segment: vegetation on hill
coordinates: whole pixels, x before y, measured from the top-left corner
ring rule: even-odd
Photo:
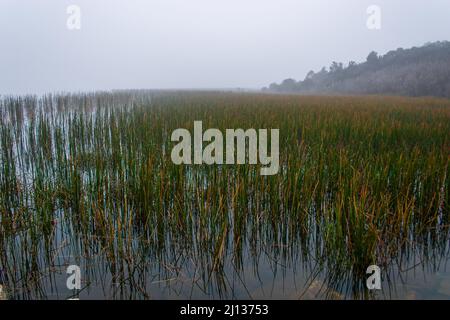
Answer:
[[[310,94],[379,94],[413,96],[429,96],[450,97],[450,41],[429,43],[421,47],[415,47],[408,49],[401,48],[391,51],[381,56],[374,52],[370,53],[365,62],[359,63],[351,61],[346,65],[333,61],[328,70],[324,67],[318,72],[310,71],[302,82],[288,79],[279,84],[274,83],[262,90],[273,92],[288,92]]]

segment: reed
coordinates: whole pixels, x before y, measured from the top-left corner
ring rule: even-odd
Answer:
[[[55,266],[55,250],[64,244],[65,251],[87,262],[101,256],[106,271],[115,277],[132,274],[130,285],[148,298],[145,286],[149,281],[146,271],[152,260],[158,267],[158,278],[171,277],[178,262],[189,263],[193,278],[224,293],[227,281],[222,277],[225,269],[243,270],[244,260],[259,261],[262,254],[275,261],[292,264],[315,262],[317,273],[324,273],[329,287],[342,293],[351,284],[350,297],[368,297],[362,283],[369,264],[380,264],[386,274],[397,261],[409,261],[413,252],[428,260],[448,254],[450,198],[450,100],[430,98],[372,97],[326,97],[197,92],[119,91],[107,92],[18,97],[3,97],[0,106],[0,268],[8,270],[13,288],[37,282],[43,266]],[[210,128],[280,128],[280,172],[273,176],[260,176],[258,165],[204,165],[178,166],[171,162],[171,132],[179,127],[191,129],[195,119]]]

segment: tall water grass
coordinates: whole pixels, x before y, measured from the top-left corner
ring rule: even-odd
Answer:
[[[158,281],[181,276],[183,262],[189,264],[192,281],[226,296],[227,280],[223,276],[230,267],[238,273],[243,270],[244,260],[255,260],[255,271],[262,255],[268,257],[270,263],[292,265],[314,265],[311,279],[322,273],[330,290],[351,297],[369,297],[364,282],[367,265],[379,264],[387,276],[393,265],[402,266],[419,261],[424,264],[448,257],[450,197],[450,101],[431,98],[363,97],[313,97],[205,92],[120,91],[85,94],[68,94],[1,98],[0,107],[0,267],[6,270],[12,288],[39,288],[39,279],[57,265],[60,251],[69,252],[84,263],[100,257],[106,267],[98,272],[111,274],[114,281],[131,286],[145,298],[151,297],[145,286],[148,281],[148,268],[157,268]],[[171,132],[178,128],[193,129],[193,120],[202,120],[204,128],[280,128],[280,173],[274,176],[260,176],[258,167],[253,165],[177,166],[170,161]]]

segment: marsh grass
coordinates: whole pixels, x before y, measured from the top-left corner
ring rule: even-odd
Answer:
[[[0,111],[0,227],[1,267],[8,271],[11,288],[41,288],[40,279],[58,265],[58,256],[63,250],[87,263],[95,257],[101,257],[104,265],[94,272],[111,274],[114,282],[131,287],[143,297],[151,298],[145,284],[159,280],[169,285],[172,278],[181,276],[184,264],[189,264],[190,275],[184,275],[206,292],[210,290],[226,296],[229,288],[224,274],[231,268],[239,275],[244,269],[244,259],[254,261],[254,274],[258,273],[258,263],[263,255],[272,265],[308,266],[311,271],[310,282],[321,274],[331,295],[337,292],[347,297],[371,297],[365,288],[365,271],[368,265],[379,264],[388,279],[394,265],[401,268],[419,260],[422,265],[435,265],[437,260],[448,258],[450,195],[450,101],[431,98],[365,97],[314,97],[206,92],[123,91],[37,97],[2,97]],[[193,130],[193,120],[202,120],[204,128],[280,128],[280,173],[274,176],[260,176],[258,165],[206,165],[176,166],[170,160],[171,132],[179,127]],[[149,279],[148,268],[156,268],[156,279]]]

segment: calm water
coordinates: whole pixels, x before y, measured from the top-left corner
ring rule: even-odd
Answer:
[[[227,253],[224,265],[211,273],[211,265],[207,263],[208,256],[188,249],[179,244],[159,256],[143,245],[143,241],[133,240],[133,246],[136,251],[133,256],[112,257],[95,245],[97,241],[76,236],[71,225],[56,222],[53,239],[41,247],[34,263],[34,270],[20,270],[21,265],[29,264],[30,257],[18,249],[25,244],[19,235],[16,240],[16,251],[8,252],[14,261],[8,266],[2,266],[3,298],[14,299],[66,299],[76,297],[82,299],[450,299],[450,269],[448,265],[450,258],[448,247],[437,252],[429,248],[430,255],[425,255],[421,252],[412,250],[405,252],[403,257],[382,268],[382,290],[368,291],[365,287],[365,278],[352,275],[352,270],[330,270],[311,253],[301,257],[295,247],[280,248],[266,243],[257,248],[246,247],[238,258],[231,251]],[[82,290],[69,290],[66,285],[67,277],[66,270],[69,265],[78,265],[82,273]]]

